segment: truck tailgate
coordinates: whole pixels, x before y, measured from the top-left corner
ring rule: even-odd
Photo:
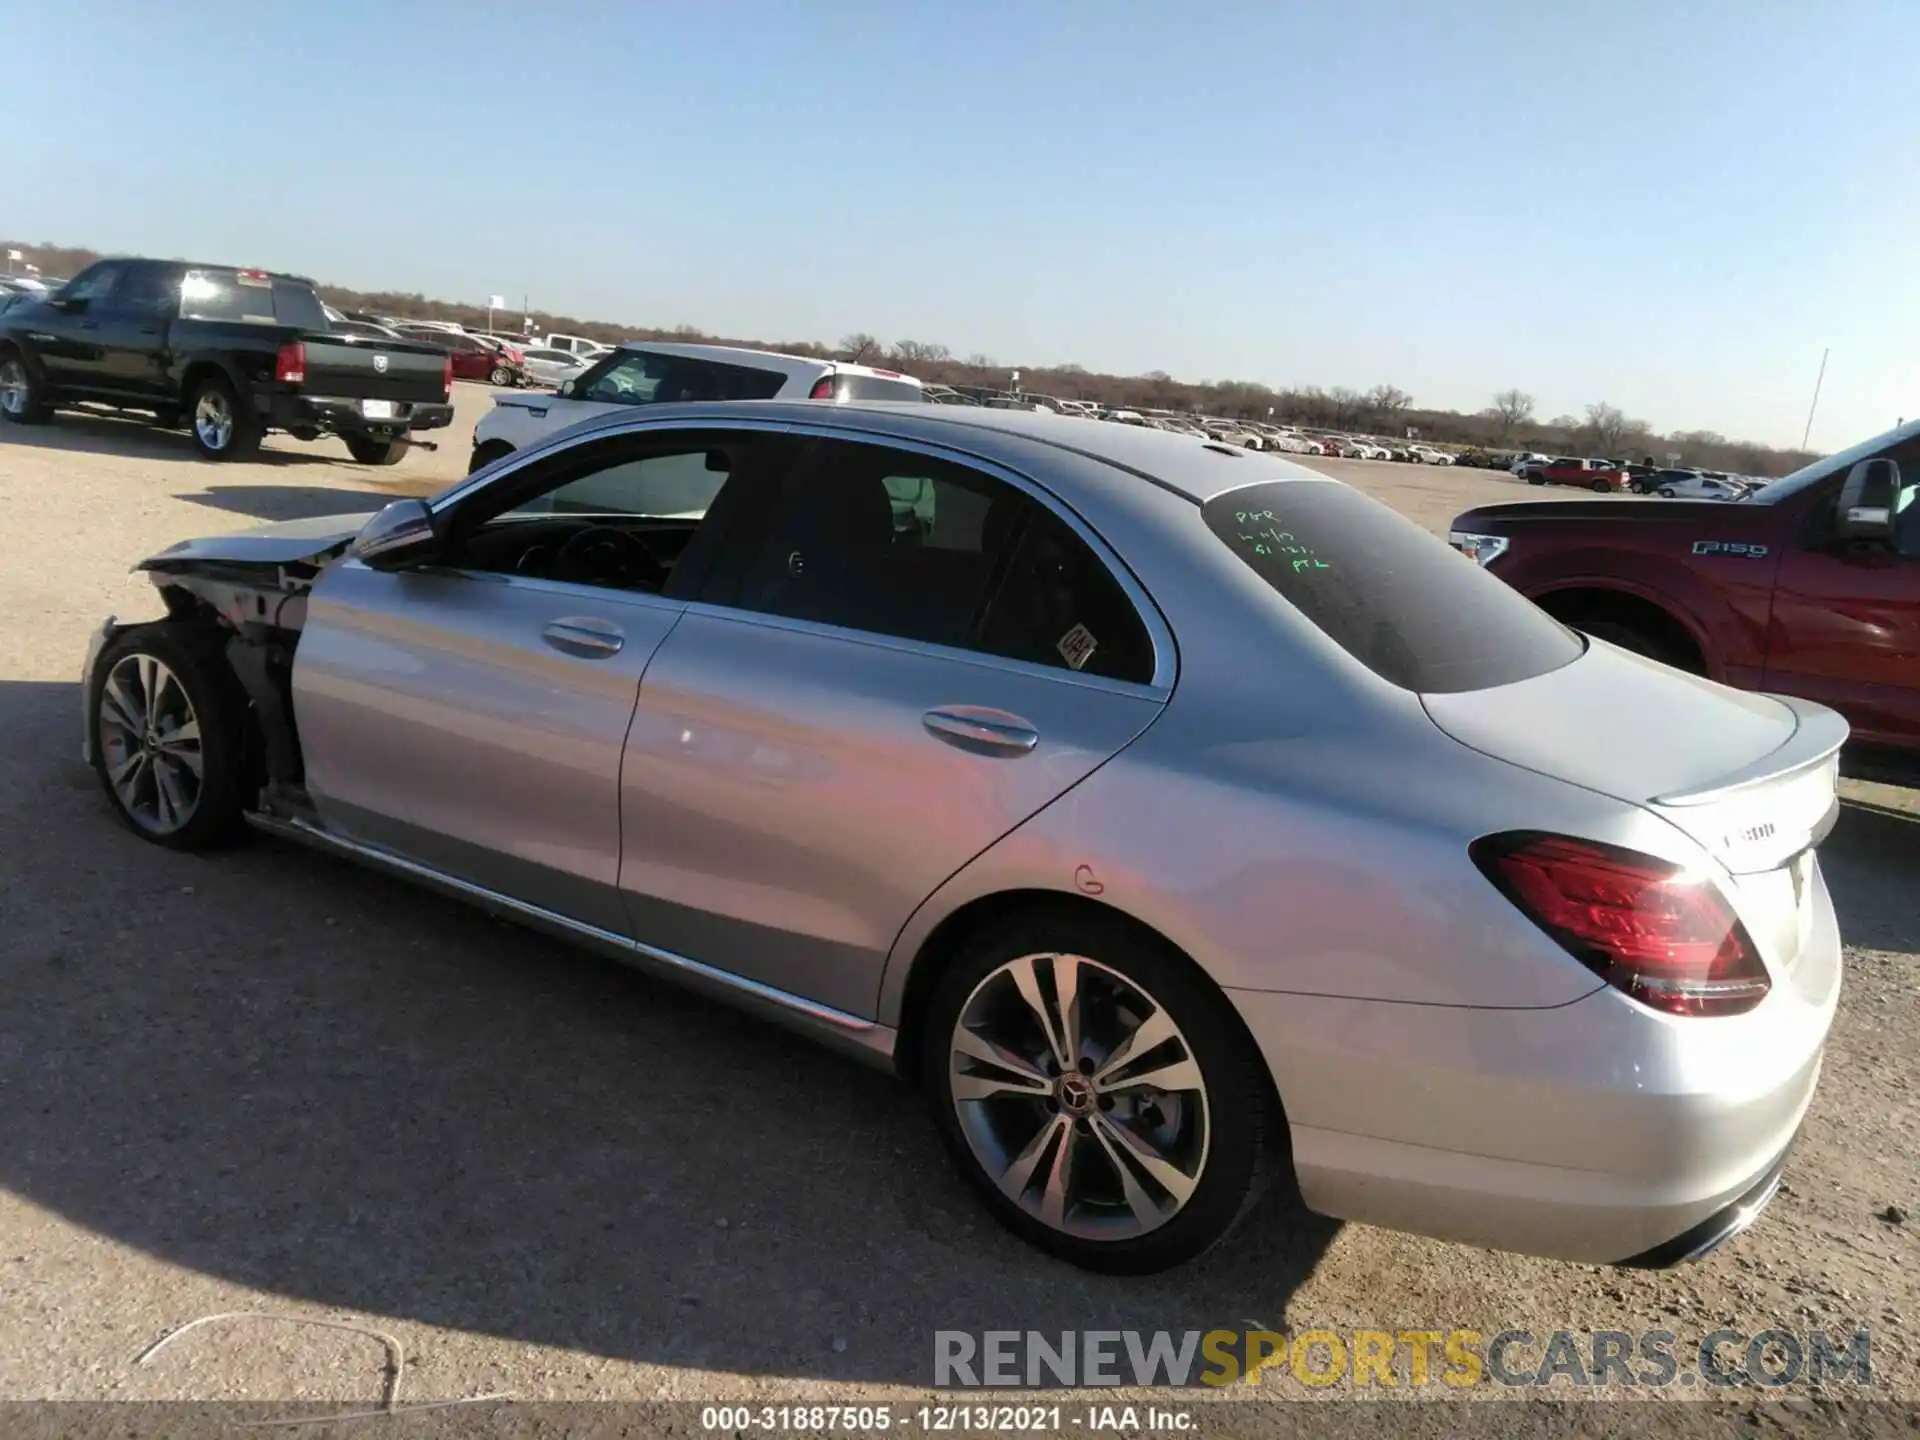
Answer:
[[[335,335],[309,334],[303,337],[306,354],[306,373],[302,390],[311,396],[385,400],[416,403],[443,403],[446,399],[446,352],[435,346],[413,341],[378,342],[354,341]]]

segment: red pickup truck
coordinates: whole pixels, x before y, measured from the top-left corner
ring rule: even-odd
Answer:
[[[1543,461],[1528,461],[1517,467],[1516,471],[1534,485],[1565,485],[1601,492],[1623,491],[1629,488],[1629,473],[1623,468],[1608,460],[1561,457]]]
[[[1807,467],[1738,501],[1534,501],[1479,507],[1452,522],[1450,541],[1457,548],[1576,629],[1677,667],[1737,687],[1800,696],[1834,707],[1852,723],[1856,757],[1890,761],[1903,774],[1920,764],[1920,421]]]

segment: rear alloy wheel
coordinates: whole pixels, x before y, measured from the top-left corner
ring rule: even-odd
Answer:
[[[513,372],[505,366],[495,366],[491,372],[490,377],[490,382],[497,387],[511,387],[514,382]]]
[[[1591,482],[1590,489],[1597,493],[1610,493],[1613,488],[1611,482],[1602,479]]]
[[[8,354],[0,363],[0,418],[16,424],[43,424],[50,416],[51,412],[45,401],[40,383],[25,360],[17,354]]]
[[[196,388],[189,404],[192,437],[201,454],[209,459],[226,460],[249,455],[258,449],[263,435],[258,424],[237,398],[231,384],[221,375],[206,377]]]
[[[1666,498],[1676,498],[1675,491],[1670,487],[1662,487],[1658,492],[1661,497]]]
[[[405,440],[382,441],[363,436],[344,436],[344,441],[354,461],[363,465],[380,466],[390,466],[398,463],[405,455],[409,447]]]
[[[955,962],[931,1003],[924,1077],[951,1159],[1003,1223],[1040,1248],[1088,1270],[1150,1274],[1187,1261],[1219,1241],[1252,1204],[1264,1173],[1271,1109],[1259,1059],[1224,1000],[1184,965],[1118,926],[1062,915],[990,934]]]
[[[226,664],[217,632],[165,622],[129,628],[114,638],[98,657],[88,698],[95,767],[121,820],[144,838],[175,849],[197,850],[219,843],[236,832],[241,811],[246,706],[243,693]]]

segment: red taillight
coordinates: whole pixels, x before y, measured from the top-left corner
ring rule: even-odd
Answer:
[[[1670,862],[1612,845],[1535,832],[1519,832],[1483,837],[1469,851],[1478,868],[1526,916],[1606,982],[1652,1008],[1680,1016],[1727,1015],[1750,1011],[1769,993],[1770,981],[1750,936],[1712,880],[1691,876]]]
[[[450,400],[452,395],[454,375],[452,358],[449,352],[443,359],[443,390],[446,397]]]
[[[296,341],[283,344],[276,353],[275,378],[278,383],[296,385],[304,384],[306,368],[306,354],[304,344]]]
[[[833,399],[835,392],[835,380],[833,376],[824,376],[815,383],[810,392],[809,399]]]

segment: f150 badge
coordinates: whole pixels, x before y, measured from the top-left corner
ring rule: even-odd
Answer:
[[[1695,540],[1692,545],[1692,553],[1696,555],[1724,555],[1747,558],[1764,558],[1768,553],[1768,546],[1760,544],[1711,540]]]

